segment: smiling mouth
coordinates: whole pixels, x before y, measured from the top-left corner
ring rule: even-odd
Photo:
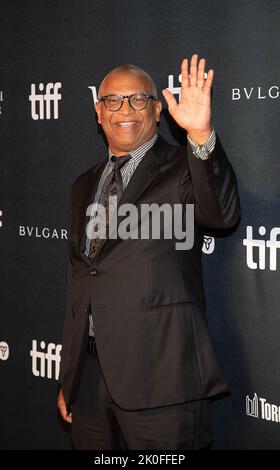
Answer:
[[[124,121],[120,122],[117,122],[116,124],[117,126],[122,128],[126,128],[126,129],[134,127],[137,123],[137,121]]]

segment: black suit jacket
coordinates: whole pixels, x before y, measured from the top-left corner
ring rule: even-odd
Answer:
[[[217,360],[209,334],[204,313],[204,299],[201,262],[204,227],[223,228],[236,224],[240,216],[239,199],[235,175],[218,138],[210,159],[205,161],[198,159],[193,155],[189,143],[185,147],[170,145],[160,135],[155,144],[147,153],[137,168],[121,198],[120,203],[159,203],[184,204],[191,203],[195,204],[195,236],[193,249],[178,252],[174,247],[174,239],[158,239],[134,240],[108,239],[91,267],[89,260],[82,253],[86,223],[89,219],[85,211],[92,200],[106,162],[95,165],[75,180],[71,190],[71,214],[68,244],[68,272],[66,296],[66,310],[63,335],[61,368],[59,378],[66,401],[69,406],[73,403],[79,382],[87,344],[89,308],[93,314],[98,354],[105,380],[113,400],[122,408],[130,410],[170,405],[222,394],[228,391],[227,381]]]

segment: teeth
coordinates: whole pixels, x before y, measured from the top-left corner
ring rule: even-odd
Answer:
[[[122,127],[130,127],[136,124],[135,122],[119,122],[118,125]]]

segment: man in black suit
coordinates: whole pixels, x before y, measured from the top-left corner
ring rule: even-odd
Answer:
[[[95,165],[76,179],[71,188],[71,212],[68,248],[69,254],[65,317],[58,406],[64,419],[72,424],[72,438],[75,449],[203,449],[211,447],[210,398],[228,393],[228,384],[216,358],[207,327],[202,280],[201,253],[204,228],[226,228],[237,224],[240,215],[239,200],[235,175],[211,123],[211,90],[214,72],[210,69],[205,79],[205,60],[194,54],[189,65],[187,58],[182,61],[182,88],[179,104],[168,90],[162,90],[170,114],[186,134],[186,144],[182,146],[170,145],[156,132],[162,106],[158,99],[154,82],[146,72],[132,65],[119,66],[106,75],[100,86],[96,108],[98,120],[107,138],[109,158],[106,162]],[[109,223],[120,207],[125,209],[123,213],[117,213],[117,227],[121,227],[128,203],[138,209],[146,203],[181,207],[181,222],[193,228],[193,242],[186,250],[178,249],[175,234],[164,238],[162,222],[158,222],[160,237],[111,236],[113,232],[108,232]],[[93,234],[104,226],[107,238]],[[187,211],[187,207],[194,207],[194,220]],[[101,205],[104,209],[103,219],[97,217]],[[141,225],[141,221],[134,224],[134,229]]]

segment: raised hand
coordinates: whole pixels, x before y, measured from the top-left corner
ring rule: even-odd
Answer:
[[[211,125],[211,90],[214,74],[214,70],[210,69],[207,74],[207,79],[205,79],[205,59],[201,58],[198,64],[198,55],[194,54],[191,59],[190,68],[190,75],[189,72],[188,59],[183,59],[181,66],[182,79],[181,90],[181,97],[178,104],[171,92],[166,89],[162,91],[164,97],[167,103],[169,112],[179,126],[186,130],[190,138],[200,145],[206,142],[212,132]]]

